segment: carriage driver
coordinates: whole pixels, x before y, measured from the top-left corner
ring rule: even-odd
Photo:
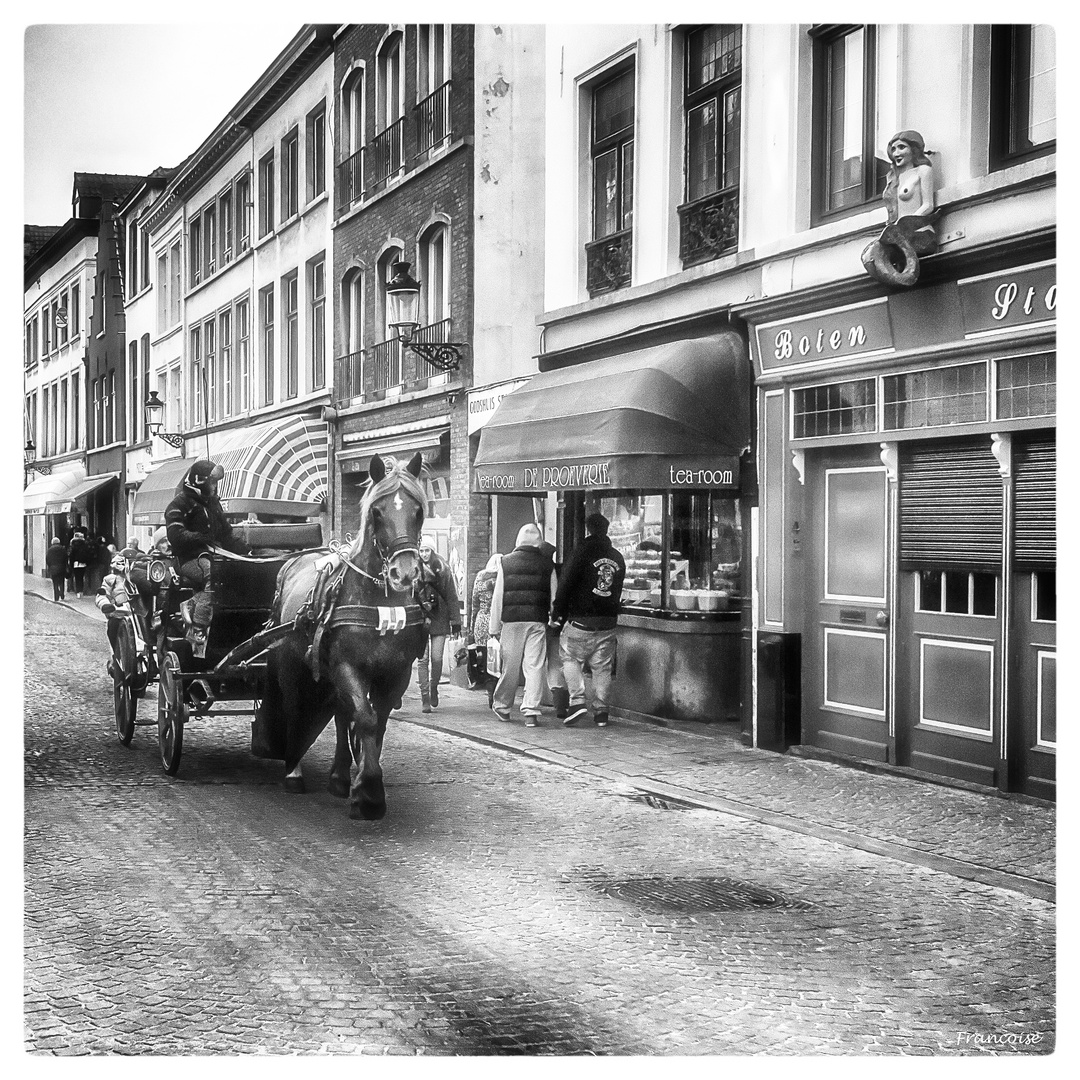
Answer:
[[[200,591],[210,582],[209,551],[212,545],[246,555],[246,550],[234,539],[232,528],[226,518],[217,494],[218,482],[224,474],[222,467],[209,460],[199,460],[194,463],[177,486],[176,493],[165,512],[167,537],[178,566],[182,584]]]

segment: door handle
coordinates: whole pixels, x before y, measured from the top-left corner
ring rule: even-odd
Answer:
[[[889,616],[885,611],[879,610],[875,617],[876,624],[880,627],[886,627],[889,622]]]

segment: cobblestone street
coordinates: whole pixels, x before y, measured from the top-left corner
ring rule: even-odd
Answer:
[[[414,694],[388,730],[383,758],[389,811],[382,823],[355,822],[325,788],[334,743],[328,730],[305,761],[309,795],[292,797],[282,790],[279,764],[250,756],[247,717],[191,721],[177,778],[161,773],[155,727],[139,727],[130,749],[115,740],[104,625],[79,611],[27,595],[25,666],[25,1017],[27,1050],[41,1054],[354,1053],[418,1055],[1043,1054],[1054,1049],[1054,904],[1048,899],[866,849],[857,842],[894,836],[883,791],[900,784],[957,808],[950,824],[956,851],[968,860],[1009,818],[1051,821],[1045,847],[1017,875],[1052,882],[1052,816],[1008,801],[847,771],[848,805],[863,803],[877,816],[877,832],[856,829],[811,780],[820,763],[773,758],[804,774],[814,819],[850,839],[812,833],[790,804],[791,829],[752,808],[778,775],[756,752],[726,765],[743,778],[723,811],[642,797],[612,752],[603,771],[584,772],[422,723]],[[706,782],[692,736],[618,722],[602,733],[609,746],[639,738],[685,738],[685,772],[662,772],[664,782]],[[727,907],[694,898],[733,881],[772,894],[776,906]],[[448,695],[433,723],[466,726],[464,695]],[[961,808],[984,798],[987,818],[967,828]],[[593,739],[602,734],[548,726],[541,734]],[[139,717],[156,715],[156,686]],[[936,839],[910,848],[943,853]]]

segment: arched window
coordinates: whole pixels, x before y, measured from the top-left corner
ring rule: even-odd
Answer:
[[[419,260],[419,275],[421,284],[420,313],[421,324],[426,327],[433,327],[450,318],[450,294],[448,244],[449,239],[447,227],[442,223],[433,226],[424,233],[418,246]]]
[[[363,302],[364,276],[362,271],[356,268],[350,268],[341,279],[340,301],[341,321],[341,353],[336,374],[338,397],[344,401],[362,394],[363,353]]]
[[[400,385],[402,378],[401,343],[389,324],[389,306],[386,286],[391,276],[391,266],[404,258],[403,248],[393,246],[380,257],[377,268],[378,280],[378,309],[380,313],[382,341],[370,350],[369,362],[373,370],[374,389],[383,389]]]
[[[378,59],[378,81],[376,106],[377,110],[376,125],[378,130],[386,130],[404,115],[404,94],[402,52],[402,33],[396,32],[387,37],[380,49]]]
[[[338,209],[347,208],[364,196],[365,120],[364,98],[365,70],[361,67],[350,72],[343,83],[340,98],[340,141],[342,153],[338,179]]]

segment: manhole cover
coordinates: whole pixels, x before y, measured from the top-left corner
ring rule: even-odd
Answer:
[[[587,885],[601,895],[631,903],[648,912],[689,914],[722,911],[739,911],[777,909],[804,909],[812,906],[807,902],[795,899],[774,890],[742,881],[717,877],[679,877],[660,875],[637,875],[618,877],[588,870],[580,875]]]

